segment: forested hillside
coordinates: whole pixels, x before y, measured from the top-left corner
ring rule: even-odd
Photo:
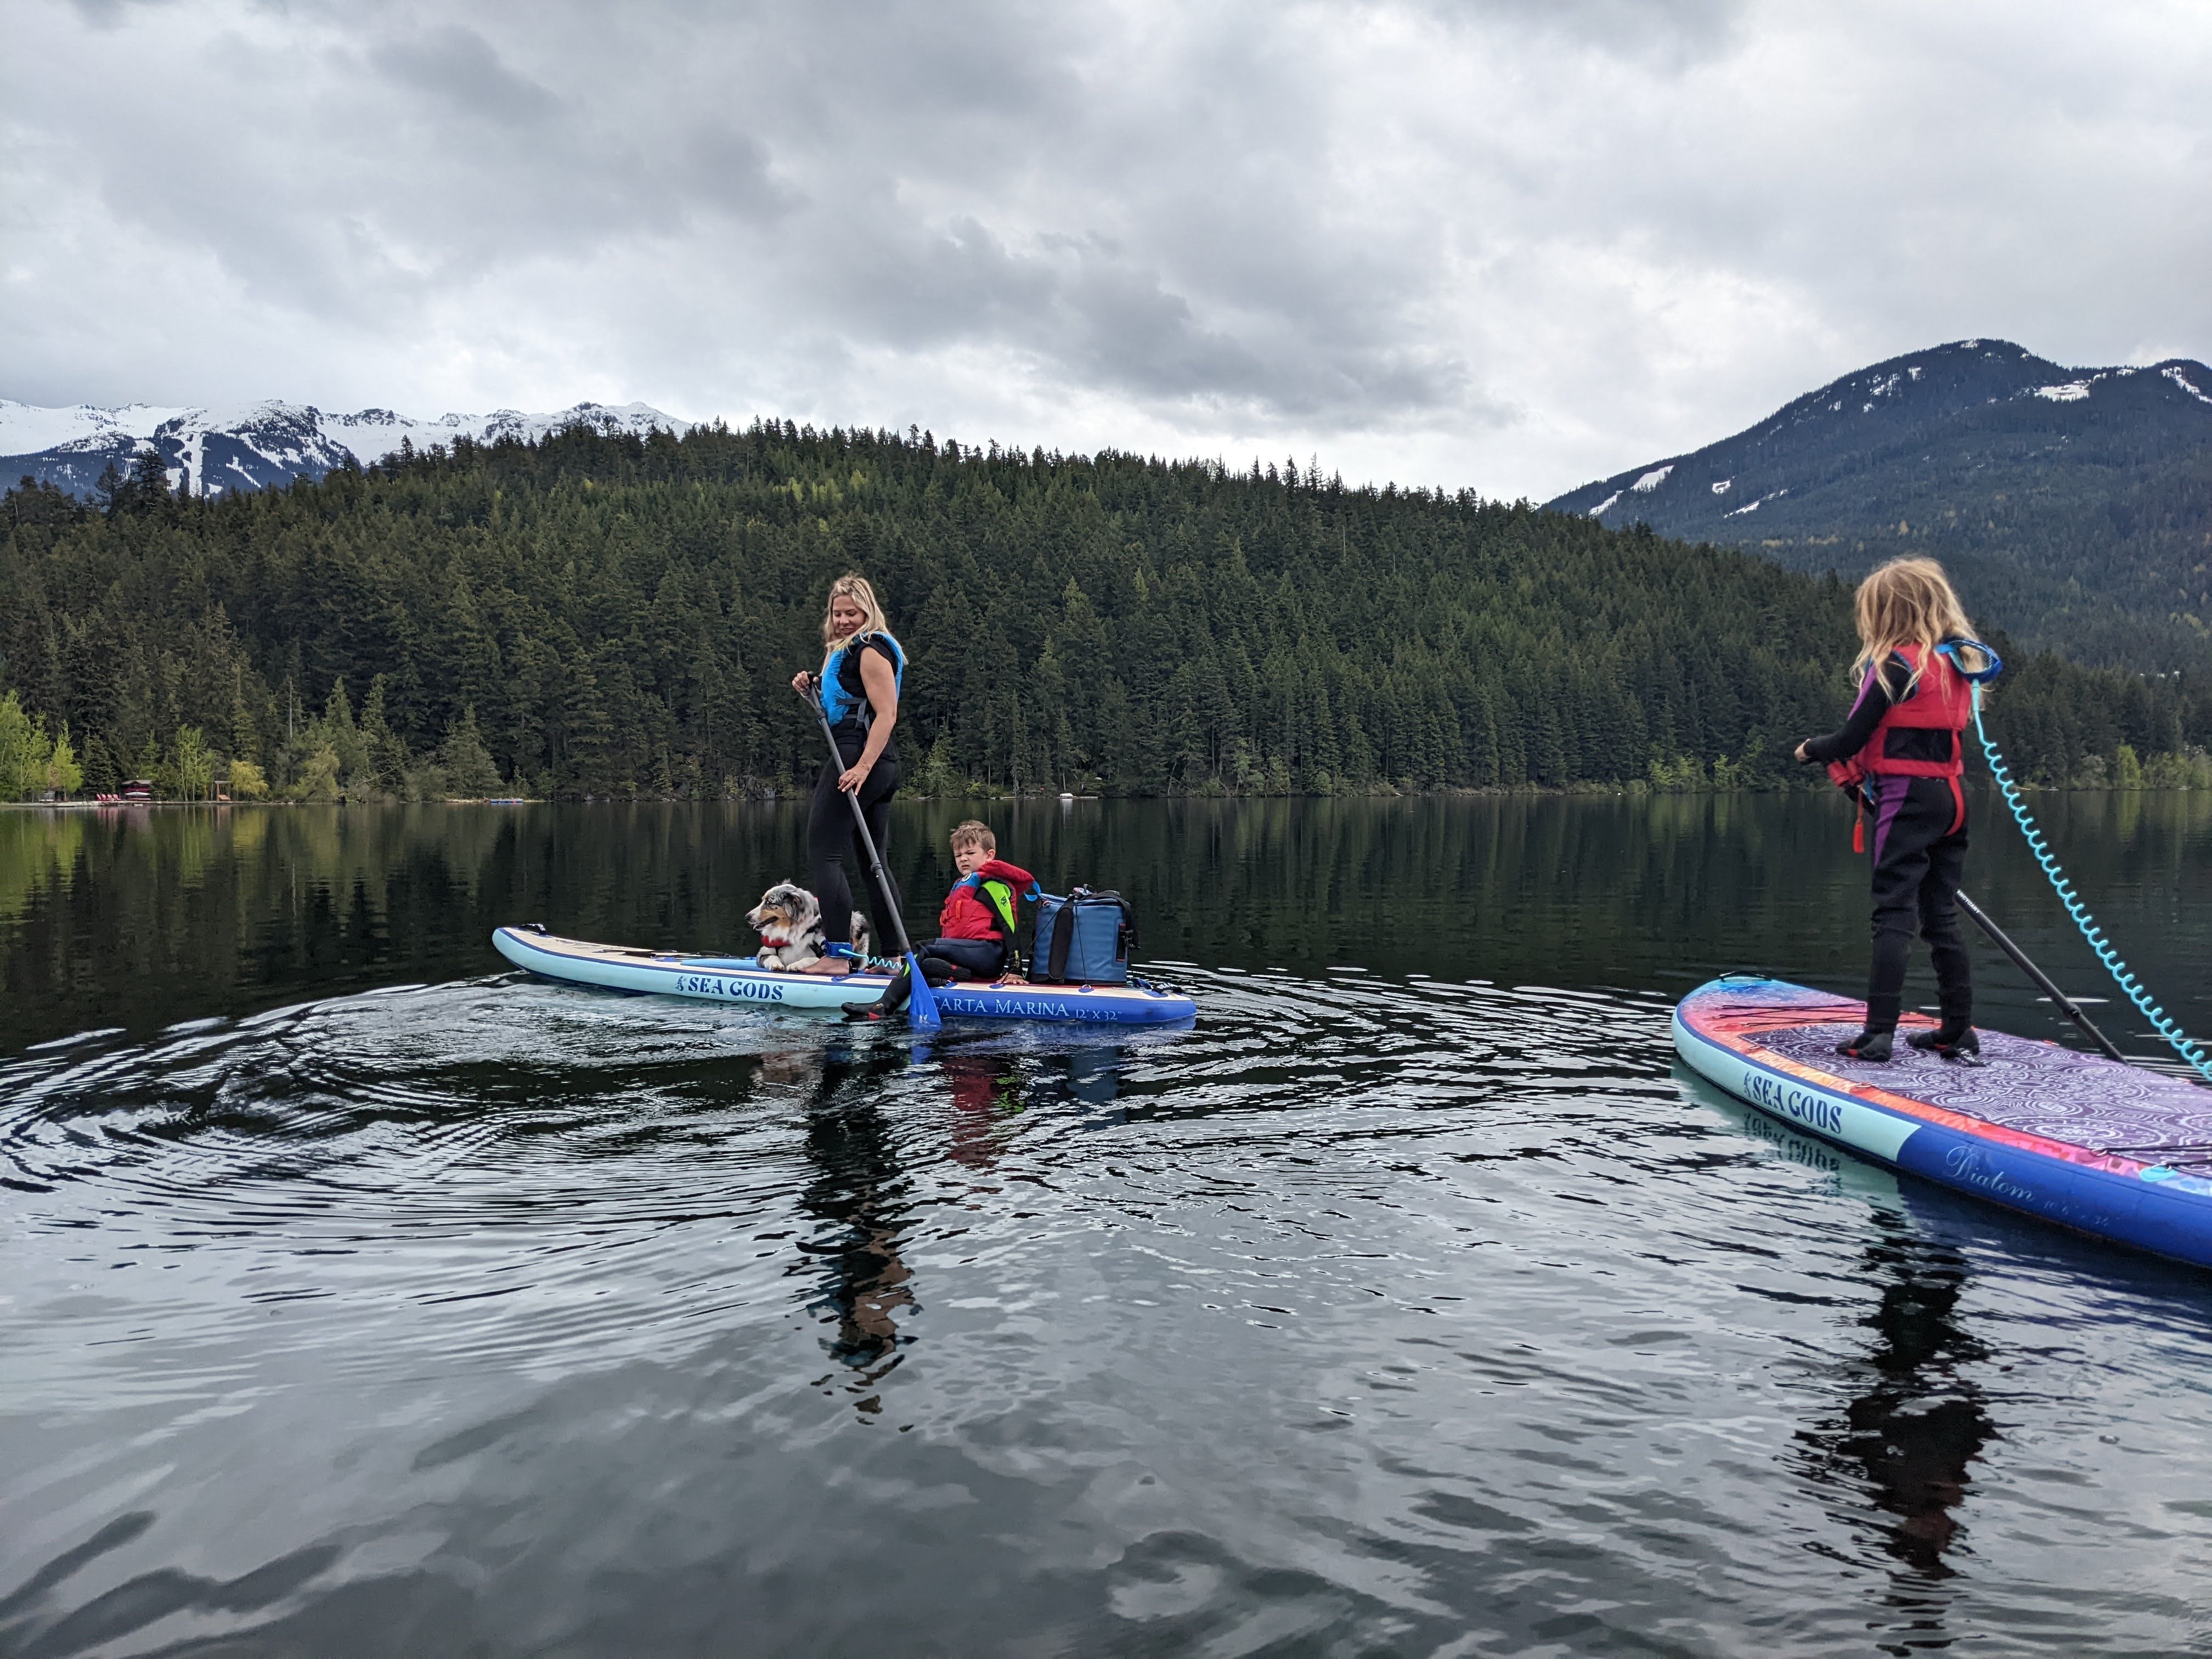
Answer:
[[[141,775],[192,794],[217,777],[308,799],[514,793],[702,798],[778,790],[811,778],[820,738],[787,682],[818,659],[822,596],[834,574],[857,568],[875,580],[914,659],[899,735],[912,785],[1138,793],[1331,792],[1637,783],[1673,787],[1802,778],[1787,748],[1839,719],[1850,647],[1845,589],[1744,556],[1467,495],[1357,489],[1285,469],[978,451],[919,434],[816,431],[773,424],[641,437],[582,432],[404,457],[381,468],[215,502],[172,500],[152,464],[94,511],[43,487],[9,492],[0,527],[0,787],[18,793],[67,775],[54,746],[64,732],[87,788]],[[2093,673],[2045,658],[2009,677],[1999,721],[2019,762],[2049,780],[2141,764],[2170,781],[2203,771],[2185,752],[2212,737],[2212,695],[2189,678]]]

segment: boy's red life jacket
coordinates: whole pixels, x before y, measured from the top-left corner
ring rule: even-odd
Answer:
[[[1018,922],[1015,906],[1021,896],[1035,888],[1035,878],[1025,870],[994,857],[954,884],[940,912],[939,936],[946,939],[1005,941],[1012,939]]]
[[[1933,653],[1923,667],[1923,648],[1916,645],[1902,645],[1895,652],[1911,668],[1920,670],[1918,681],[1904,698],[1890,703],[1866,745],[1856,755],[1828,765],[1830,776],[1847,790],[1869,775],[1959,778],[1964,770],[1963,732],[1973,718],[1972,687],[1946,655]],[[1893,745],[1903,752],[1892,754],[1892,733],[1943,732],[1948,742],[1939,745],[1924,739]],[[1866,695],[1881,696],[1876,667]],[[1948,751],[1940,758],[1927,752],[1934,747]]]

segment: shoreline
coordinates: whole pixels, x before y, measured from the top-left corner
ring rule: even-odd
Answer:
[[[1824,793],[1827,786],[1793,781],[1770,787],[1750,785],[1656,787],[1640,781],[1626,783],[1465,787],[1412,791],[1384,789],[1339,793],[1238,793],[1221,792],[1127,795],[978,793],[893,795],[894,803],[970,802],[992,805],[1038,804],[1066,806],[1106,801],[1230,802],[1589,798],[1677,798]],[[699,806],[745,805],[769,806],[802,803],[810,792],[794,789],[786,793],[696,798],[649,795],[622,796],[458,798],[410,802],[394,799],[319,801],[263,800],[0,801],[0,811],[55,812],[111,812],[157,808],[173,810],[289,809],[312,807],[627,805]],[[2212,793],[2191,784],[2020,784],[2025,794],[2177,795]],[[1993,779],[1969,780],[1968,788],[1997,792]]]

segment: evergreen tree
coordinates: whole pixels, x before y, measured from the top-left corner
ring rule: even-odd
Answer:
[[[111,516],[129,508],[132,497],[128,478],[112,457],[104,466],[94,485],[94,499],[102,512]]]
[[[242,663],[234,665],[228,727],[232,757],[258,763],[261,751],[261,739],[252,707],[246,696],[246,670]]]
[[[369,692],[363,704],[359,727],[366,754],[363,773],[366,787],[376,794],[396,797],[404,793],[412,763],[408,745],[390,726],[386,709],[386,677],[380,673],[372,679]]]
[[[343,678],[335,680],[323,714],[316,726],[314,741],[319,748],[328,748],[335,757],[342,788],[367,783],[371,773],[370,744],[355,718]]]
[[[118,486],[108,485],[108,472],[113,471],[112,463],[102,476],[101,485],[111,513],[143,516],[156,514],[171,506],[174,499],[168,482],[167,460],[157,447],[150,447],[134,454],[127,477]]]
[[[464,798],[478,799],[499,795],[504,787],[496,763],[481,740],[473,705],[465,705],[462,715],[449,730],[439,755],[451,792]]]
[[[0,496],[0,516],[12,527],[52,527],[76,523],[83,517],[83,510],[75,498],[55,485],[25,474],[17,486]],[[118,485],[122,479],[111,463],[102,476],[101,485],[106,487],[110,474]]]
[[[82,762],[82,787],[94,793],[112,794],[118,791],[123,777],[110,747],[96,734],[86,738]]]

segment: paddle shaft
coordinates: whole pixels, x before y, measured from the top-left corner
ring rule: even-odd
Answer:
[[[2080,1006],[2066,995],[1984,912],[1962,891],[1955,895],[1960,907],[2021,969],[2033,981],[2063,1014],[2075,1023],[2109,1058],[2125,1063],[2127,1058],[2091,1021]]]
[[[837,791],[847,798],[854,816],[856,831],[867,855],[877,888],[886,903],[901,954],[911,957],[914,954],[896,896],[875,842],[868,829],[857,793],[841,790]],[[828,743],[835,770],[840,775],[847,769],[817,690],[810,690],[807,695]]]

